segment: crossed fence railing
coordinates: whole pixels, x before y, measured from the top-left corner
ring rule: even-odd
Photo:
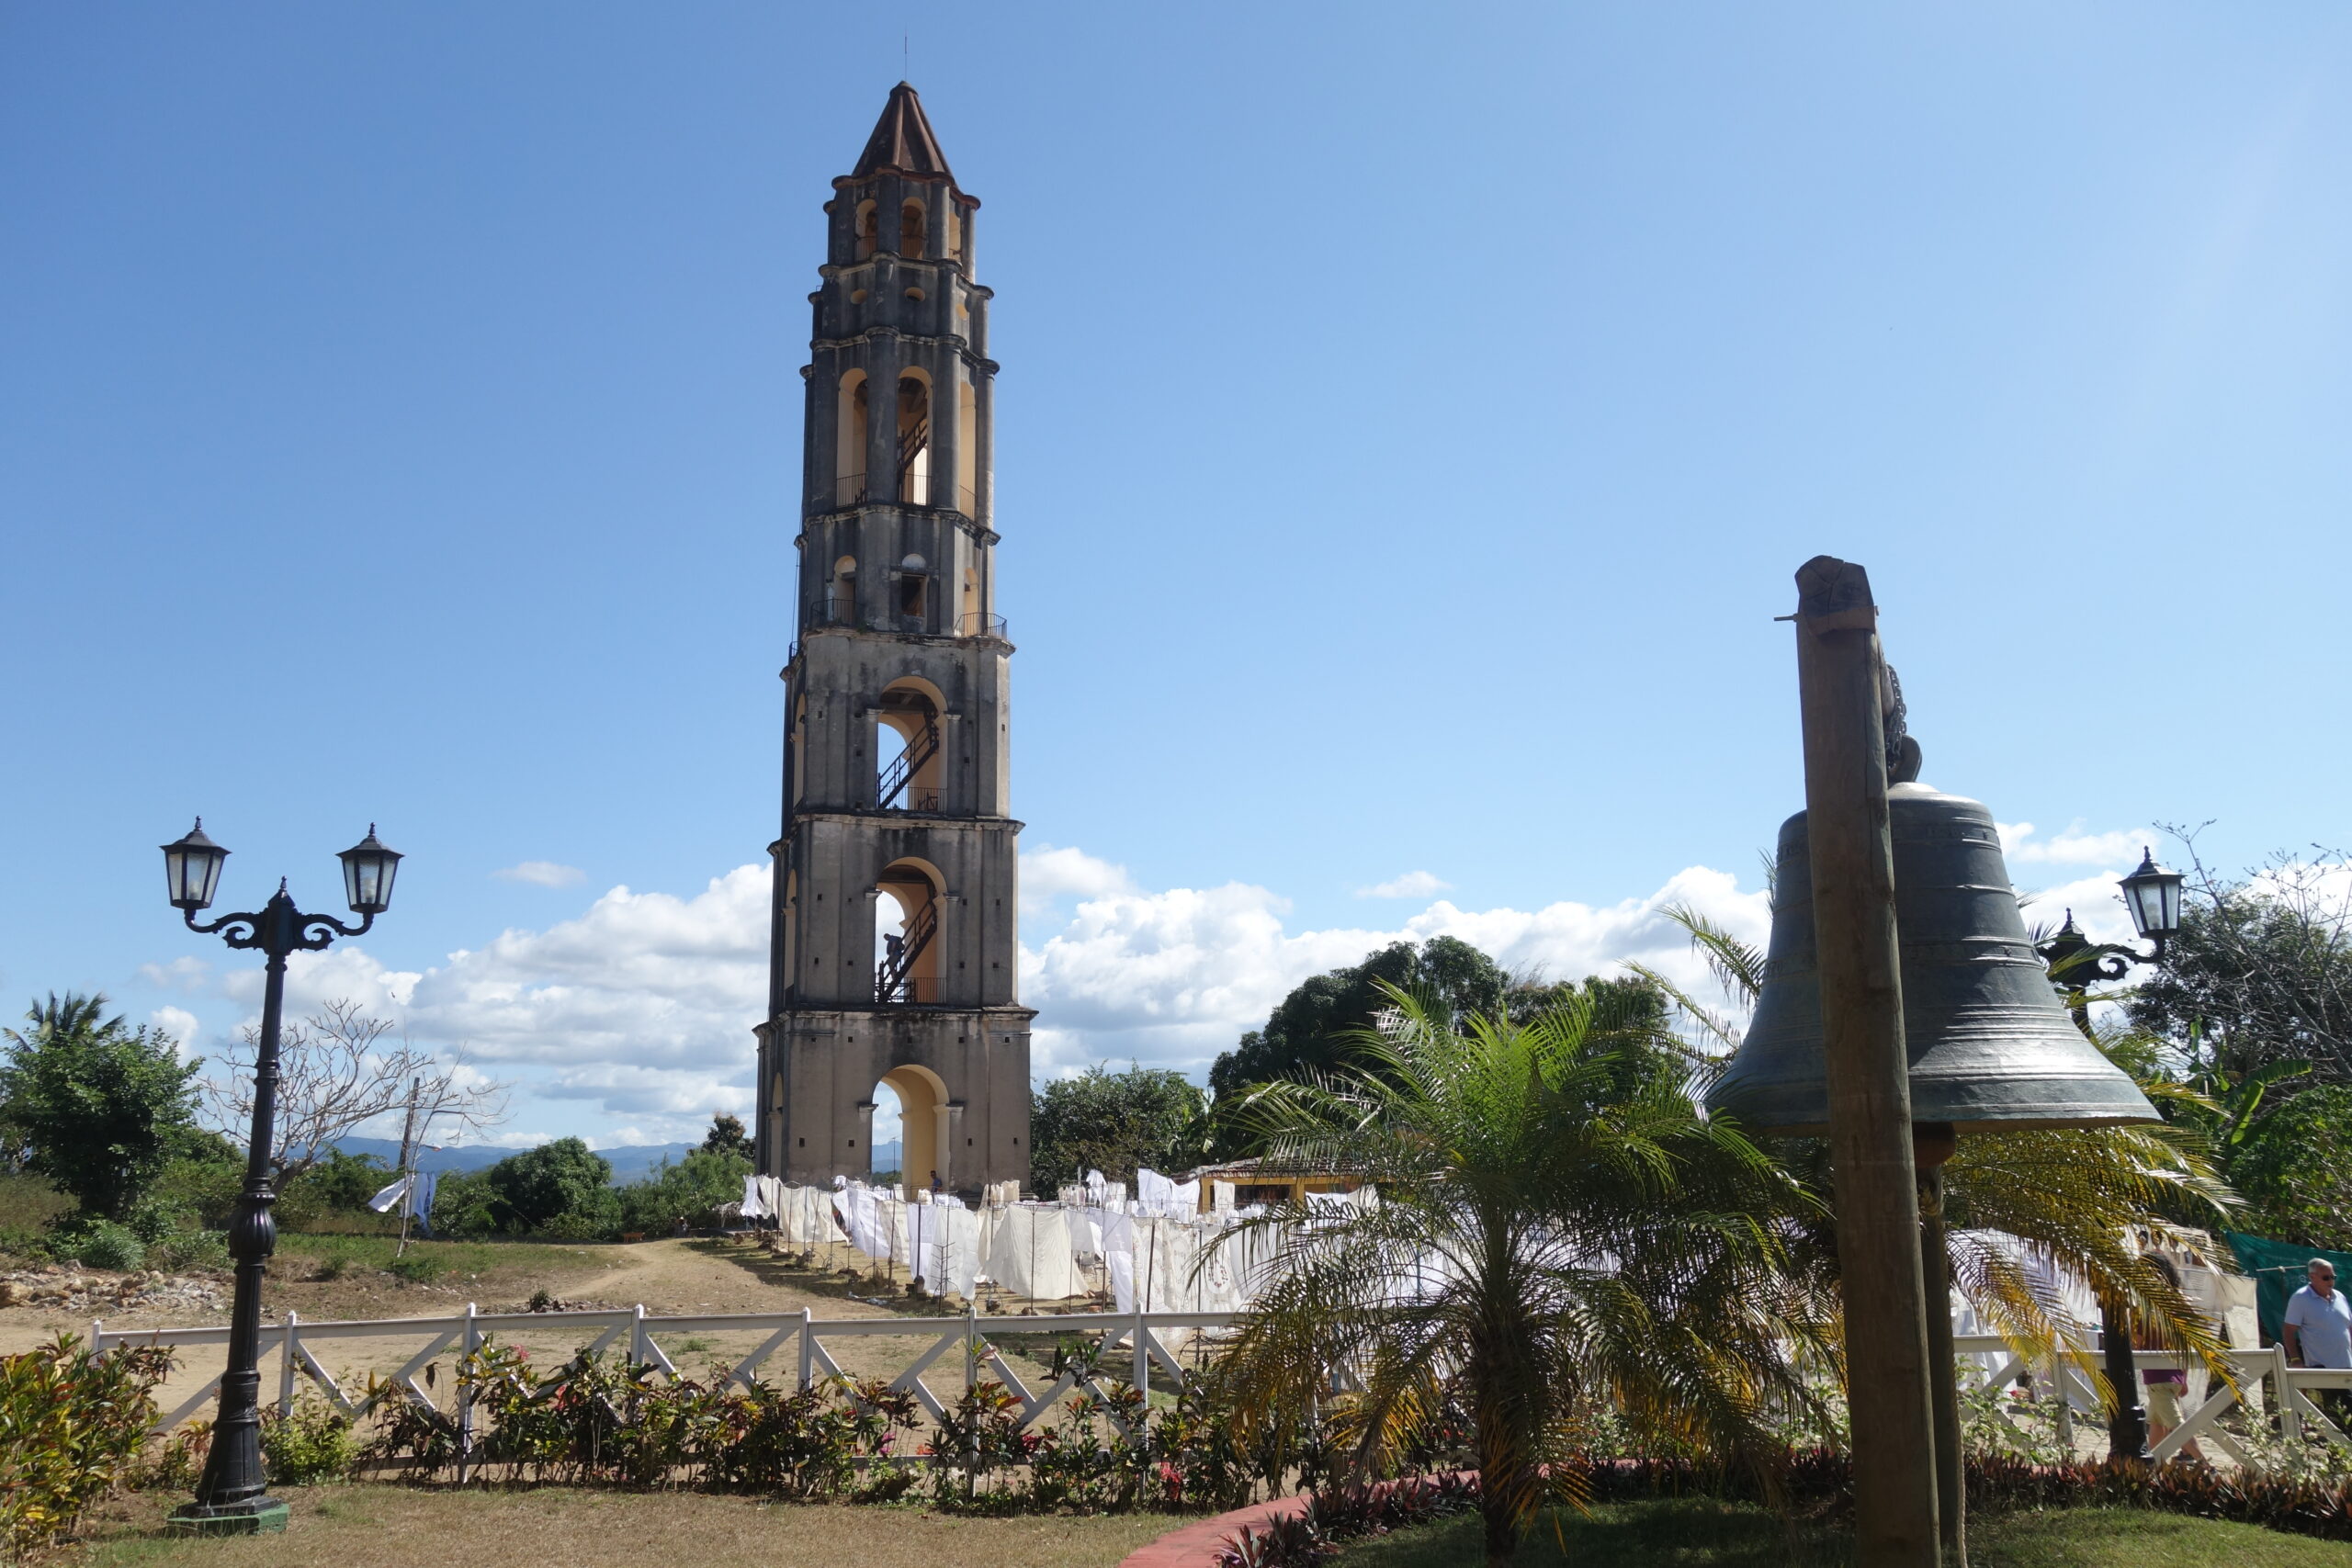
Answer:
[[[946,1405],[922,1377],[944,1358],[960,1349],[967,1388],[986,1370],[1022,1403],[1023,1427],[1050,1414],[1062,1398],[1084,1384],[1104,1393],[1101,1382],[1122,1353],[1129,1384],[1149,1395],[1157,1362],[1163,1382],[1180,1390],[1196,1374],[1169,1343],[1170,1330],[1205,1335],[1232,1327],[1241,1315],[1234,1313],[1103,1313],[1010,1317],[981,1314],[973,1307],[961,1316],[817,1319],[810,1308],[791,1314],[652,1314],[640,1304],[631,1309],[484,1314],[469,1303],[463,1314],[445,1317],[301,1322],[295,1312],[261,1330],[260,1355],[278,1359],[278,1408],[290,1412],[302,1378],[315,1385],[336,1408],[356,1420],[392,1393],[438,1412],[440,1404],[416,1379],[446,1350],[470,1356],[491,1334],[594,1334],[581,1343],[582,1355],[607,1350],[626,1336],[628,1359],[675,1379],[679,1374],[660,1337],[767,1331],[763,1339],[728,1371],[725,1382],[748,1385],[789,1345],[797,1351],[797,1386],[844,1374],[825,1341],[856,1337],[922,1338],[931,1340],[888,1385],[910,1395],[936,1420],[945,1417]],[[421,1338],[424,1344],[371,1394],[354,1399],[321,1362],[311,1348],[327,1341]],[[1034,1393],[996,1341],[1000,1338],[1065,1335],[1093,1337],[1092,1355],[1070,1358],[1052,1385]],[[125,1345],[184,1348],[228,1344],[228,1326],[109,1330],[100,1321],[91,1330],[95,1350]],[[167,1432],[198,1413],[216,1395],[221,1375],[216,1373],[158,1419],[153,1430]],[[455,1403],[461,1450],[471,1432],[471,1411],[461,1389]]]
[[[441,1407],[417,1377],[447,1350],[470,1356],[491,1334],[566,1334],[587,1353],[605,1351],[626,1338],[628,1359],[673,1379],[680,1375],[661,1337],[765,1332],[758,1346],[732,1364],[724,1381],[747,1385],[790,1347],[798,1388],[844,1372],[825,1341],[865,1337],[929,1339],[888,1387],[912,1395],[935,1421],[946,1416],[946,1404],[923,1379],[943,1359],[959,1352],[967,1389],[987,1371],[1020,1402],[1024,1427],[1051,1414],[1063,1398],[1083,1386],[1106,1394],[1101,1380],[1123,1362],[1127,1382],[1148,1396],[1156,1380],[1181,1392],[1198,1373],[1169,1342],[1173,1331],[1206,1336],[1231,1329],[1243,1314],[1229,1313],[1101,1313],[1009,1317],[967,1311],[960,1316],[817,1319],[809,1308],[797,1313],[654,1314],[643,1308],[483,1314],[469,1303],[463,1314],[442,1317],[302,1322],[294,1312],[261,1331],[261,1354],[278,1358],[278,1409],[289,1412],[304,1378],[346,1416],[356,1420],[385,1397],[398,1395],[437,1412]],[[2352,1452],[2352,1438],[2309,1397],[2319,1389],[2352,1390],[2352,1370],[2293,1368],[2276,1347],[2227,1352],[2232,1377],[2212,1380],[2203,1397],[2151,1450],[2155,1461],[2169,1461],[2191,1441],[2209,1441],[2245,1467],[2256,1463],[2219,1419],[2242,1403],[2277,1415],[2281,1436],[2299,1439],[2307,1433]],[[2003,1359],[1978,1384],[1995,1390],[2030,1377],[2055,1393],[2058,1436],[2071,1444],[2075,1411],[2096,1412],[2101,1405],[2098,1352],[2077,1349],[2050,1360],[2018,1349],[1996,1336],[1960,1336],[1953,1349],[1963,1368],[1981,1356]],[[375,1393],[354,1399],[321,1362],[311,1347],[334,1340],[420,1339],[424,1343]],[[997,1340],[1037,1336],[1092,1337],[1091,1354],[1067,1358],[1050,1385],[1034,1392]],[[183,1348],[227,1344],[228,1326],[112,1330],[93,1324],[93,1348],[129,1345]],[[213,1400],[220,1380],[217,1372],[154,1423],[158,1433],[178,1427]],[[452,1391],[461,1453],[471,1447],[473,1414],[462,1387]],[[2177,1352],[2142,1351],[2135,1358],[2143,1370],[2183,1370],[2189,1359]],[[1361,1386],[1346,1369],[1334,1369],[1334,1390]]]
[[[2281,1437],[2300,1440],[2307,1432],[2339,1449],[2352,1452],[2352,1438],[2311,1399],[2312,1391],[2352,1389],[2352,1370],[2290,1367],[2281,1346],[2226,1352],[2231,1378],[2211,1380],[2203,1399],[2148,1450],[2157,1463],[2175,1458],[2191,1442],[2210,1441],[2247,1468],[2257,1468],[2254,1460],[2219,1419],[2242,1404],[2264,1412],[2276,1411]],[[1964,1336],[1954,1338],[1956,1358],[1989,1354],[2007,1358],[1978,1386],[1998,1389],[2029,1375],[2049,1383],[2057,1395],[2056,1422],[2061,1442],[2072,1444],[2075,1410],[2098,1411],[2103,1359],[2097,1350],[2078,1349],[2052,1360],[2038,1359],[1994,1336]],[[2141,1371],[2186,1371],[2192,1359],[2181,1352],[2137,1351],[2134,1359]],[[2014,1427],[2007,1414],[1996,1407],[2001,1420]]]

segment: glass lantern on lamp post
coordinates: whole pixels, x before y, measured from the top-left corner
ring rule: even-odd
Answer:
[[[228,1245],[236,1269],[228,1359],[208,1460],[192,1504],[170,1516],[175,1530],[203,1534],[256,1533],[284,1529],[288,1506],[268,1496],[260,1440],[258,1349],[262,1280],[275,1247],[273,1152],[285,971],[291,952],[324,950],[336,936],[361,936],[388,907],[400,856],[379,841],[373,824],[361,842],[341,852],[347,904],[361,919],[357,926],[297,909],[284,883],[260,911],[235,913],[199,925],[196,915],[210,906],[229,852],[204,834],[199,817],[192,831],[164,847],[169,902],[182,911],[187,928],[201,934],[219,932],[232,948],[260,949],[267,958],[265,999],[254,1066],[254,1099],[245,1180],[229,1232]]]

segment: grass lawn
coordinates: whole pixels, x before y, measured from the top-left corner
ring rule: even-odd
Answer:
[[[1973,1568],[2352,1568],[2352,1546],[2249,1527],[2144,1510],[2086,1509],[1973,1514],[1969,1520],[1969,1558]],[[1516,1561],[1529,1568],[1565,1562],[1631,1568],[1839,1568],[1854,1562],[1850,1539],[1823,1529],[1789,1526],[1770,1512],[1752,1506],[1691,1499],[1598,1506],[1589,1516],[1562,1515],[1556,1538],[1551,1521],[1543,1522],[1523,1542]],[[1477,1519],[1468,1517],[1351,1547],[1339,1560],[1343,1568],[1464,1568],[1483,1562],[1483,1539]]]
[[[1185,1521],[1159,1515],[969,1518],[936,1515],[916,1506],[873,1506],[789,1505],[683,1493],[635,1494],[563,1488],[447,1491],[356,1483],[281,1491],[294,1509],[288,1531],[279,1536],[198,1541],[160,1536],[161,1520],[178,1498],[139,1495],[109,1506],[85,1544],[61,1552],[49,1568],[457,1568],[460,1565],[562,1564],[564,1568],[640,1568],[646,1564],[690,1564],[697,1568],[1112,1568],[1129,1551]]]

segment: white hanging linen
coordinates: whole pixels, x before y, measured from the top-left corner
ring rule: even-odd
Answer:
[[[388,1212],[407,1194],[412,1178],[404,1174],[372,1196],[367,1205],[373,1211],[379,1213]]]
[[[996,1226],[988,1243],[986,1271],[989,1280],[1018,1296],[1037,1300],[1058,1300],[1084,1293],[1085,1284],[1076,1260],[1065,1212],[1057,1205],[1022,1204],[996,1211]]]
[[[1236,1184],[1229,1181],[1211,1180],[1212,1212],[1229,1214],[1235,1209]]]
[[[744,1179],[743,1195],[740,1204],[740,1213],[742,1218],[748,1220],[768,1217],[772,1212],[764,1202],[760,1178],[754,1174],[747,1174]]]
[[[1105,1211],[1093,1207],[1064,1207],[1063,1213],[1072,1250],[1082,1258],[1100,1258],[1104,1256],[1104,1226],[1109,1217]]]
[[[1108,1214],[1102,1227],[1101,1255],[1105,1263],[1116,1308],[1122,1314],[1136,1311],[1136,1269],[1138,1247],[1138,1227],[1148,1227],[1154,1222],[1128,1214]],[[1144,1245],[1148,1246],[1147,1230]]]
[[[900,1196],[891,1196],[878,1200],[877,1210],[884,1235],[885,1254],[892,1263],[911,1270],[915,1268],[912,1228],[908,1216],[914,1206]]]

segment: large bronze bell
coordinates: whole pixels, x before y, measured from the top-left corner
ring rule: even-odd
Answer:
[[[1958,1132],[2111,1125],[2159,1120],[2130,1077],[2108,1061],[2073,1024],[2026,934],[1991,813],[1983,804],[1917,784],[1894,784],[1888,790],[1912,1118],[1917,1122],[1949,1122]],[[1734,1115],[1751,1132],[1815,1136],[1826,1132],[1827,1113],[1806,815],[1801,811],[1784,822],[1779,839],[1772,925],[1763,985],[1750,1028],[1706,1100],[1710,1109]]]

